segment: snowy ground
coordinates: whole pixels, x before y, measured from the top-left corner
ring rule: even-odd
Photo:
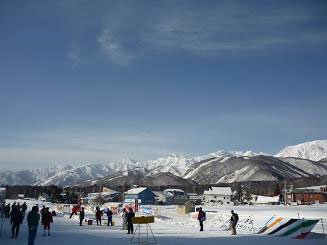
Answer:
[[[309,239],[303,240],[297,240],[285,237],[280,237],[259,235],[255,235],[251,232],[244,230],[239,231],[240,235],[236,236],[230,236],[230,231],[218,231],[213,218],[219,213],[224,214],[229,214],[231,208],[212,208],[206,207],[208,218],[205,225],[205,231],[200,233],[197,222],[190,219],[190,215],[176,215],[173,205],[159,209],[159,217],[151,226],[159,244],[209,244],[224,244],[229,245],[261,243],[267,245],[279,243],[291,245],[299,244],[312,245],[327,244],[327,239],[318,239],[322,237],[322,226],[316,228]],[[93,225],[91,226],[85,225],[81,228],[76,220],[62,217],[55,217],[52,227],[52,237],[42,237],[42,227],[40,226],[35,244],[45,245],[71,244],[85,245],[94,244],[129,244],[131,236],[126,234],[126,231],[121,230],[121,220],[120,216],[114,216],[114,221],[118,224],[114,227],[100,226]],[[323,217],[327,218],[327,206],[295,207],[271,207],[233,207],[234,210],[244,217],[248,215],[253,217],[253,220],[259,224],[259,220],[265,220],[267,216],[272,216],[273,214],[293,217],[297,217],[299,212],[301,217],[312,218],[316,217],[320,218]],[[5,220],[3,234],[0,240],[0,244],[13,244],[18,245],[27,244],[27,225],[25,219],[21,228],[21,232],[17,240],[11,240],[10,233],[9,220]],[[51,204],[47,204],[51,208],[55,207]]]

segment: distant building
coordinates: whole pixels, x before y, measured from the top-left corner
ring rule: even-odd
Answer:
[[[280,204],[280,197],[278,196],[272,196],[274,197],[268,196],[252,195],[252,198],[251,203],[257,205],[276,205]]]
[[[18,194],[18,199],[24,199],[25,197],[25,195],[23,194]]]
[[[313,186],[311,187],[299,188],[288,190],[286,193],[286,203],[289,204],[307,205],[314,204],[322,204],[327,203],[327,186]]]
[[[137,200],[139,204],[154,204],[155,202],[155,195],[149,188],[145,187],[137,187],[139,188],[135,188],[131,189],[124,193],[124,202],[127,203],[133,203]]]
[[[203,201],[205,204],[214,205],[233,205],[232,198],[232,191],[230,187],[210,187],[208,191],[204,191],[203,197]]]
[[[193,201],[196,205],[200,205],[203,199],[203,195],[199,195],[196,193],[187,193],[188,196],[190,201]]]
[[[187,202],[183,205],[178,205],[176,209],[176,213],[179,214],[187,214],[195,211],[195,203],[193,201],[189,201]]]
[[[48,194],[46,193],[41,193],[38,198],[38,201],[46,202],[49,201],[50,198]]]
[[[173,196],[172,194],[168,192],[158,191],[153,191],[153,192],[155,195],[155,203],[161,205],[169,205],[173,204]]]
[[[184,204],[188,201],[189,201],[189,197],[188,196],[183,190],[179,189],[167,189],[163,191],[165,192],[163,193],[170,193],[173,197],[173,204],[179,205],[183,205]]]
[[[82,197],[81,200],[81,204],[85,205],[90,204],[94,204],[95,201],[99,196],[102,197],[102,198],[105,203],[108,202],[114,202],[118,201],[120,193],[117,191],[107,188],[102,188],[103,192],[88,193],[86,197]]]

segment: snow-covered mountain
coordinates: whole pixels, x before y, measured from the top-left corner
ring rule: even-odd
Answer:
[[[312,160],[313,161],[319,161],[325,158],[327,158],[327,140],[317,140],[315,141],[307,142],[300,144],[286,147],[277,154],[274,156],[279,157],[293,157]]]
[[[171,154],[151,161],[143,162],[127,159],[107,164],[89,164],[76,167],[69,165],[65,166],[59,165],[42,169],[15,171],[6,171],[0,172],[0,184],[17,185],[50,185],[69,186],[78,183],[83,183],[83,185],[98,183],[130,183],[144,179],[144,183],[154,183],[156,177],[161,184],[168,179],[174,179],[175,183],[186,184],[181,179],[188,181],[194,181],[202,184],[221,183],[227,183],[245,181],[272,181],[284,179],[327,175],[327,140],[309,142],[294,146],[287,147],[280,152],[275,156],[269,156],[263,153],[257,153],[250,151],[220,151],[196,157],[188,157],[183,155]]]

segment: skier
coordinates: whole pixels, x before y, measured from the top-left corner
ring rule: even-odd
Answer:
[[[203,222],[205,221],[206,215],[204,211],[203,211],[201,207],[199,208],[198,209],[198,218],[200,226],[200,231],[203,231]]]
[[[133,212],[132,208],[129,208],[129,212],[127,214],[127,219],[128,229],[128,233],[126,234],[133,234],[134,229],[133,228],[133,217],[135,217],[135,213]]]
[[[236,214],[232,209],[231,212],[232,215],[229,221],[230,221],[230,225],[232,230],[232,234],[230,235],[236,235],[236,226],[239,219],[237,212]]]
[[[122,215],[123,220],[121,221],[123,221],[122,224],[122,230],[127,230],[127,212],[125,208],[123,208]]]
[[[21,210],[16,207],[12,210],[11,215],[12,233],[12,237],[10,238],[17,238],[19,233],[20,225],[22,224],[23,218],[23,214]]]
[[[85,216],[85,212],[83,207],[82,207],[79,214],[80,224],[80,226],[82,226],[82,222],[83,222]]]
[[[97,224],[98,226],[100,224],[101,227],[101,221],[102,212],[99,207],[96,207],[96,211],[95,215]]]
[[[113,226],[112,218],[113,212],[109,209],[107,209],[106,214],[107,214],[108,222],[108,227],[109,225],[110,223],[110,226]]]
[[[42,216],[42,221],[41,221],[44,227],[44,232],[43,236],[46,236],[46,230],[48,230],[48,236],[52,235],[50,233],[50,223],[53,223],[53,218],[51,212],[50,213],[48,206],[43,213]]]
[[[74,205],[72,209],[72,213],[71,213],[70,217],[71,219],[74,214],[77,215],[78,207],[77,205]]]
[[[33,206],[31,211],[28,214],[27,219],[29,231],[28,240],[28,245],[34,245],[34,241],[36,236],[38,224],[39,224],[40,216],[38,213],[38,208],[37,206]]]

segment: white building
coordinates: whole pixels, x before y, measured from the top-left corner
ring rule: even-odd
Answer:
[[[279,196],[274,196],[272,197],[268,196],[252,195],[252,200],[251,202],[256,205],[278,205],[280,203]]]
[[[210,187],[208,191],[204,191],[203,198],[203,200],[204,204],[215,205],[233,205],[232,196],[232,191],[230,187]]]

